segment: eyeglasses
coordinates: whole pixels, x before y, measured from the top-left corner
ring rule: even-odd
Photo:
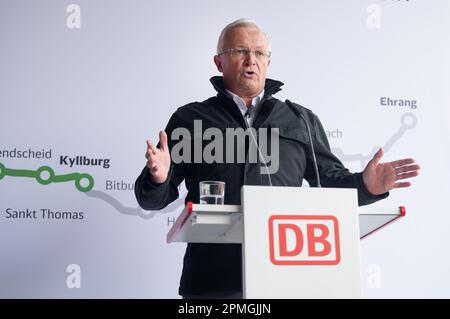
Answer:
[[[231,49],[226,49],[218,54],[219,56],[226,53],[230,53],[232,55],[230,56],[235,56],[242,59],[246,59],[250,54],[251,53],[253,53],[256,58],[261,61],[263,61],[269,58],[271,54],[270,50],[267,53],[260,50],[256,50],[252,51],[247,49],[239,49],[229,48]]]

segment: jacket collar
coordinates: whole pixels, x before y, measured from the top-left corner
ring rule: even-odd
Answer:
[[[266,98],[274,94],[281,90],[281,86],[285,84],[280,81],[269,79],[267,77],[266,81],[264,91],[265,89],[264,98]],[[210,81],[213,86],[219,94],[219,95],[223,95],[226,97],[230,96],[225,92],[223,77],[221,76],[215,76],[210,79]]]

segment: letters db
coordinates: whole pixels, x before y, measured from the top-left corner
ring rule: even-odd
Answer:
[[[276,265],[337,265],[340,261],[340,255],[339,232],[338,220],[333,216],[322,216],[312,215],[308,216],[302,215],[298,216],[294,215],[274,215],[269,218],[269,233],[270,255],[271,262]]]

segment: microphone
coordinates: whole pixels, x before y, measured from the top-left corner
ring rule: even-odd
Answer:
[[[313,142],[310,127],[303,115],[298,108],[294,106],[292,102],[287,99],[285,102],[290,108],[297,116],[298,117],[302,118],[305,123],[306,124],[309,138],[311,147],[311,151],[313,159],[314,167],[317,183],[317,187],[321,187],[320,179],[317,162],[315,154]]]
[[[265,167],[268,178],[269,184],[271,186],[273,186],[268,168],[263,156],[260,150],[256,139],[251,128],[250,121],[250,115],[248,111],[247,111],[244,116],[245,122],[247,128],[250,132],[250,134],[252,137],[254,143],[255,143],[260,159],[264,166]]]

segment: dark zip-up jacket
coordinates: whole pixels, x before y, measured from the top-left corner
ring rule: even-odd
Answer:
[[[222,77],[211,77],[211,82],[219,94],[202,102],[194,102],[178,108],[169,121],[165,130],[169,138],[168,142],[170,151],[179,140],[171,140],[172,131],[177,128],[185,128],[190,132],[191,154],[191,163],[174,163],[173,158],[168,178],[163,184],[151,183],[151,176],[147,166],[143,169],[135,184],[135,194],[138,202],[143,209],[152,210],[162,209],[179,197],[178,186],[184,179],[188,192],[185,201],[199,202],[199,182],[205,180],[219,180],[225,182],[225,204],[241,205],[241,185],[270,185],[267,175],[261,173],[261,163],[250,163],[247,156],[244,164],[237,160],[236,148],[234,153],[236,160],[232,164],[225,160],[226,128],[241,128],[245,130],[247,126],[238,107],[225,91]],[[271,176],[272,186],[301,186],[304,178],[313,186],[317,184],[307,128],[300,114],[309,122],[321,184],[325,187],[357,188],[359,205],[366,205],[388,196],[388,193],[377,196],[370,194],[363,183],[362,174],[349,172],[337,157],[331,153],[329,144],[324,130],[317,116],[309,110],[294,103],[295,110],[271,95],[281,90],[282,82],[266,79],[264,96],[253,123],[254,129],[267,128],[268,132],[273,132],[272,128],[277,128],[279,133],[279,170]],[[235,292],[242,291],[242,260],[240,244],[210,244],[188,243],[184,258],[183,269],[179,291],[179,295],[193,295],[216,292]],[[223,146],[223,163],[194,163],[194,142],[197,146],[202,137],[194,134],[194,120],[201,120],[203,131],[209,128],[218,128],[224,135]],[[201,141],[203,147],[212,141]],[[248,153],[248,142],[245,146]]]

